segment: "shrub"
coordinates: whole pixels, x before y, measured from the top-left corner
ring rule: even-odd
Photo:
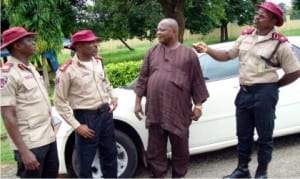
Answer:
[[[111,84],[114,88],[123,86],[134,80],[139,74],[142,62],[142,60],[138,60],[140,61],[131,61],[127,62],[113,63],[105,65],[105,70],[109,80],[110,80]]]

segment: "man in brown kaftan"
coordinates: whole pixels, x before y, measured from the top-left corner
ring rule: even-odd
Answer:
[[[193,50],[182,45],[178,40],[178,23],[173,19],[166,18],[162,20],[158,25],[157,32],[157,36],[160,43],[149,50],[145,57],[135,91],[136,97],[135,114],[140,120],[143,113],[141,105],[141,100],[144,95],[147,99],[146,108],[146,126],[148,129],[149,135],[147,151],[147,158],[153,177],[164,177],[167,172],[167,140],[170,140],[172,151],[172,177],[184,177],[187,172],[187,168],[189,156],[188,144],[189,132],[189,127],[193,119],[196,120],[203,114],[201,113],[202,103],[209,97],[197,55]]]

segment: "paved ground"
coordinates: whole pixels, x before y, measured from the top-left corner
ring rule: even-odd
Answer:
[[[196,155],[191,157],[189,165],[189,170],[185,178],[221,178],[225,175],[230,174],[235,167],[237,163],[236,154],[236,147],[231,147],[225,149],[213,152]],[[300,178],[300,134],[295,134],[297,135],[292,135],[275,139],[274,144],[273,158],[270,164],[269,169],[269,178]],[[255,145],[252,160],[250,163],[250,168],[251,174],[254,178],[255,171],[257,164],[256,155],[257,151]],[[140,178],[150,177],[149,171],[144,168],[145,167],[140,167],[135,176],[135,177]],[[171,177],[170,170],[169,171],[168,177]]]
[[[293,135],[279,138],[274,140],[274,146],[273,159],[269,167],[269,178],[300,178],[300,134],[295,134],[297,135]],[[230,173],[236,166],[236,162],[235,147],[231,147],[226,149],[208,153],[192,156],[190,161],[188,175],[187,173],[186,178],[221,178],[226,174]],[[15,174],[16,172],[16,164],[8,165],[4,165],[0,164],[1,174],[1,178],[16,178]],[[147,178],[151,175],[148,170],[141,166],[140,166],[136,173],[135,178]],[[254,154],[252,160],[250,164],[250,169],[253,177],[255,170],[257,164],[256,159],[256,147],[254,147]],[[171,177],[170,172],[168,177]]]
[[[0,164],[1,174],[1,178],[15,178],[16,176],[15,177],[16,171],[16,165],[14,164]]]

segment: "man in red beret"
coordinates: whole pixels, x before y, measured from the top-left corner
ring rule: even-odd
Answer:
[[[77,154],[77,158],[79,165],[79,178],[92,178],[92,165],[96,152],[99,151],[101,169],[104,178],[117,178],[117,152],[114,131],[113,111],[117,106],[117,98],[104,71],[102,58],[97,56],[98,50],[98,42],[101,38],[96,36],[91,30],[83,30],[76,33],[72,36],[72,43],[70,47],[75,49],[75,54],[72,59],[66,62],[57,72],[55,90],[55,97],[54,101],[56,109],[68,124],[76,131],[75,136],[75,146]]]
[[[226,61],[234,58],[238,56],[240,61],[240,90],[235,100],[238,143],[237,149],[238,153],[238,166],[232,173],[224,178],[247,178],[251,177],[248,167],[251,158],[254,130],[256,129],[258,137],[258,152],[257,156],[258,164],[254,178],[267,178],[267,168],[272,156],[273,144],[273,134],[276,106],[278,99],[279,88],[291,83],[299,78],[300,74],[300,64],[292,49],[287,41],[287,38],[280,34],[276,33],[274,26],[279,26],[283,25],[283,11],[279,6],[271,2],[264,2],[261,4],[256,5],[257,11],[254,17],[253,22],[254,29],[248,29],[244,30],[231,49],[222,51],[213,49],[202,43],[195,44],[195,49],[199,52],[203,52],[207,53],[219,61]],[[276,70],[282,68],[285,73],[279,80]]]
[[[44,84],[43,79],[36,70],[34,66],[30,63],[29,59],[35,52],[35,46],[34,37],[36,33],[27,31],[22,27],[13,27],[3,32],[2,37],[3,44],[1,46],[1,51],[6,47],[12,56],[1,68],[1,73],[0,77],[1,83],[0,90],[1,98],[0,102],[1,110],[1,114],[6,128],[9,135],[16,160],[18,164],[17,172],[17,176],[23,178],[56,178],[58,175],[58,168],[59,164],[57,150],[53,121],[51,115],[51,105]]]

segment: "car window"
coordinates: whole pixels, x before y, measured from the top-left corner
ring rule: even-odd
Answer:
[[[299,62],[300,60],[300,48],[295,45],[292,45],[293,50],[298,58]]]
[[[199,56],[199,59],[203,74],[205,78],[205,79],[209,81],[222,79],[227,78],[234,76],[237,76],[239,73],[239,63],[238,58],[224,62],[220,62],[215,60],[210,56],[206,54],[202,54],[204,55]],[[137,78],[130,83],[122,87],[122,88],[127,89],[134,89],[136,85],[137,81]]]
[[[136,78],[131,82],[122,87],[124,89],[131,89],[129,90],[135,89],[137,82],[138,78]]]
[[[234,76],[237,76],[239,73],[239,63],[238,58],[224,62],[220,62],[215,60],[210,56],[206,54],[201,54],[203,55],[199,55],[199,59],[201,66],[203,74],[206,80],[212,81],[226,78]]]

